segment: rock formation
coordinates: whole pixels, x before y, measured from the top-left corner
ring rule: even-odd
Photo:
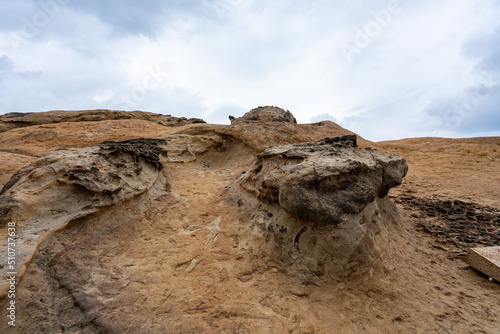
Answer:
[[[234,124],[238,122],[247,121],[273,122],[282,122],[297,123],[295,118],[290,111],[286,111],[278,107],[272,106],[262,106],[251,110],[243,115],[242,117],[234,118],[233,116],[229,116],[230,121],[231,119],[231,124]]]
[[[196,156],[207,151],[209,149],[213,147],[222,147],[224,143],[222,138],[215,134],[211,133],[206,135],[197,135],[177,134],[159,137],[166,143],[162,146],[168,153],[166,160],[169,162],[190,162],[196,160]]]
[[[6,254],[7,236],[7,224],[12,221],[17,223],[16,239],[18,243],[16,272],[21,277],[39,242],[50,233],[65,226],[71,221],[96,213],[100,209],[128,200],[148,190],[156,180],[163,166],[161,155],[167,152],[159,146],[163,140],[139,139],[120,142],[106,142],[88,148],[57,150],[43,156],[14,174],[11,179],[0,192],[0,236],[2,240],[0,251]],[[0,292],[5,293],[7,272],[15,270],[9,270],[4,256],[0,265]]]
[[[287,333],[411,333],[417,331],[433,333],[496,333],[500,323],[497,307],[500,288],[457,260],[467,247],[498,244],[500,138],[442,139],[419,138],[379,143],[370,142],[330,121],[297,125],[292,115],[274,107],[259,107],[230,125],[217,125],[147,113],[105,111],[57,112],[3,116],[0,129],[0,185],[5,185],[0,194],[0,276],[0,310],[4,319],[10,300],[5,294],[7,249],[6,228],[9,222],[16,222],[16,328],[9,328],[5,322],[0,323],[1,333]]]
[[[241,180],[242,186],[253,193],[261,199],[277,203],[288,212],[300,219],[311,222],[318,226],[339,225],[346,215],[358,214],[370,203],[387,196],[390,188],[400,185],[407,172],[407,166],[405,160],[395,155],[368,148],[357,148],[355,135],[334,138],[328,138],[315,142],[272,147],[260,154],[252,170],[244,174]]]
[[[259,155],[253,168],[242,175],[240,182],[242,187],[264,202],[277,204],[290,216],[283,218],[279,230],[271,223],[265,224],[264,228],[275,233],[285,254],[298,251],[308,258],[313,258],[314,264],[324,266],[326,260],[330,261],[330,271],[342,272],[343,266],[358,247],[379,242],[376,235],[383,228],[389,234],[391,229],[387,222],[394,218],[386,215],[392,204],[387,198],[390,189],[401,184],[408,168],[404,159],[372,148],[359,148],[356,144],[356,136],[349,135],[341,137],[329,138],[314,142],[270,147]],[[371,249],[365,251],[373,256],[375,250]],[[383,244],[378,244],[378,251],[383,251]]]
[[[101,109],[96,110],[84,110],[80,111],[72,110],[57,110],[45,112],[33,113],[19,113],[17,112],[0,115],[0,133],[16,128],[44,124],[49,124],[65,122],[103,121],[108,120],[132,119],[145,120],[157,123],[161,125],[170,126],[175,126],[199,123],[204,123],[203,120],[195,118],[175,117],[147,112],[137,111],[132,111],[128,112],[124,111]]]

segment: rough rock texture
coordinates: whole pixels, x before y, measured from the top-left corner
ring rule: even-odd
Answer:
[[[246,113],[241,117],[235,118],[233,116],[229,116],[230,121],[231,119],[231,124],[234,124],[238,122],[247,121],[273,122],[282,122],[297,123],[295,118],[290,111],[282,109],[278,107],[272,106],[263,106],[253,109]]]
[[[142,193],[151,187],[163,166],[161,162],[161,155],[167,152],[157,145],[163,140],[139,139],[122,142],[107,142],[87,148],[79,149],[56,150],[36,160],[29,165],[16,172],[0,192],[0,235],[2,239],[1,251],[6,253],[7,239],[7,223],[12,221],[17,223],[16,237],[18,245],[17,254],[17,273],[21,275],[40,241],[48,234],[64,226],[73,220],[95,213],[101,208],[113,205],[130,199]],[[0,266],[0,275],[2,279],[0,291],[4,293],[6,273],[10,271],[4,257]]]
[[[13,129],[0,134],[0,151],[33,157],[38,157],[55,149],[87,147],[106,141],[121,141],[142,138],[150,138],[154,139],[167,136],[178,132],[183,129],[200,126],[202,124],[191,124],[180,126],[164,126],[150,121],[131,119],[122,119],[118,120],[107,120],[95,122],[90,121],[82,122],[68,122],[51,124],[37,125]],[[209,130],[211,125],[205,125]]]
[[[457,258],[453,241],[459,240],[461,245],[479,246],[486,232],[490,242],[499,242],[495,232],[500,192],[499,186],[500,138],[452,139],[424,138],[372,144],[358,136],[358,144],[397,153],[408,161],[409,171],[401,186],[392,189],[387,197],[378,196],[359,213],[347,215],[340,224],[324,226],[298,218],[281,207],[278,201],[263,200],[239,186],[241,173],[252,169],[258,155],[270,146],[316,141],[323,138],[354,134],[330,121],[311,124],[247,121],[229,125],[192,124],[167,127],[141,118],[34,125],[0,133],[0,157],[9,164],[0,164],[1,180],[8,180],[16,170],[43,154],[60,148],[85,147],[109,140],[120,141],[137,138],[163,139],[157,145],[169,152],[161,155],[162,171],[140,157],[142,167],[158,175],[155,180],[126,168],[139,183],[153,183],[148,189],[126,201],[100,208],[97,212],[72,221],[42,240],[16,289],[17,327],[8,329],[6,322],[0,322],[0,333],[198,333],[476,333],[497,334],[500,323],[500,285],[487,279]],[[86,202],[89,192],[82,186],[80,192],[68,191],[74,185],[57,183],[50,187]],[[9,299],[0,297],[0,315],[4,320]],[[125,160],[134,164],[132,152],[119,149]],[[40,220],[39,227],[52,223],[52,219]],[[456,208],[434,214],[449,204]],[[490,206],[488,210],[469,203],[475,202]],[[43,197],[37,199],[41,208],[45,203]],[[26,194],[26,198],[33,199],[36,193]],[[19,231],[25,233],[20,220]]]
[[[101,109],[96,110],[69,111],[61,110],[57,110],[45,112],[33,113],[19,113],[17,112],[0,115],[0,133],[6,131],[17,128],[36,125],[66,122],[101,121],[107,120],[134,119],[151,121],[166,126],[175,126],[198,123],[204,123],[204,121],[196,118],[174,117],[167,115],[156,114],[148,112],[138,111],[124,111]]]
[[[328,137],[333,137],[347,135],[354,135],[354,133],[346,129],[331,121],[323,121],[318,123],[306,124],[298,124],[286,122],[238,122],[230,126],[214,128],[214,131],[221,135],[231,137],[260,152],[271,146],[316,141]],[[358,136],[357,144],[361,146],[373,146],[373,143]]]
[[[414,216],[419,218],[418,228],[434,236],[441,247],[450,251],[450,257],[464,258],[470,248],[481,246],[482,247],[497,246],[500,240],[500,209],[456,200],[447,200],[423,199],[407,195],[396,198],[396,202],[401,204],[408,208],[416,209],[420,212],[414,214]]]
[[[221,136],[211,133],[207,135],[197,135],[177,134],[160,137],[166,143],[163,147],[168,153],[167,162],[188,162],[196,160],[196,156],[214,147],[219,148],[223,146],[224,142]]]
[[[326,138],[317,142],[270,147],[259,155],[253,168],[242,175],[240,181],[242,187],[253,194],[262,201],[277,204],[295,219],[283,219],[284,223],[280,228],[281,232],[275,230],[274,226],[265,225],[265,229],[274,231],[284,254],[300,251],[308,260],[312,259],[314,271],[322,272],[326,264],[329,272],[341,272],[355,250],[363,243],[377,243],[377,236],[382,228],[391,233],[387,221],[396,217],[389,217],[383,213],[391,210],[391,203],[386,199],[390,188],[400,185],[408,169],[405,160],[393,154],[389,154],[370,148],[359,148],[356,144],[356,136],[350,135],[334,138]],[[383,251],[383,245],[378,245],[378,253]],[[372,254],[376,251],[371,248],[365,251]],[[378,230],[374,235],[373,230]]]
[[[337,225],[342,222],[344,216],[361,212],[367,205],[378,197],[386,197],[390,188],[400,185],[407,172],[407,166],[405,160],[395,155],[368,148],[358,148],[356,144],[356,136],[344,136],[335,138],[327,138],[316,142],[272,147],[260,154],[252,170],[242,176],[241,185],[262,199],[279,203],[284,209],[298,218],[315,223],[320,226]]]

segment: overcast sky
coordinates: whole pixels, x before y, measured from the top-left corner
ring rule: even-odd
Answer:
[[[420,136],[466,137],[477,136],[500,136],[500,0],[380,1],[274,0],[175,0],[171,1],[93,0],[0,0],[0,113],[68,109],[94,109],[99,108],[149,111],[177,116],[198,117],[212,123],[228,123],[228,115],[240,116],[245,112],[260,105],[275,105],[291,111],[300,123],[332,120],[370,140],[381,140]]]

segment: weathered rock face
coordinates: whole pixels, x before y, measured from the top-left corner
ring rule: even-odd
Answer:
[[[37,245],[47,234],[64,226],[73,220],[95,213],[101,208],[113,205],[130,199],[148,190],[157,179],[162,168],[161,155],[167,152],[158,145],[166,142],[161,140],[147,139],[138,139],[121,142],[107,142],[86,148],[76,149],[56,150],[45,155],[18,171],[4,187],[0,193],[0,236],[2,240],[2,252],[6,250],[7,222],[17,222],[16,237],[18,245],[17,253],[18,277],[24,272],[25,266],[36,249]],[[0,276],[3,280],[0,284],[0,291],[4,290],[6,274],[9,270],[4,257],[0,267]]]
[[[325,258],[331,258],[331,267],[333,271],[341,269],[355,251],[365,244],[376,244],[376,235],[382,230],[387,230],[387,224],[383,222],[396,219],[384,216],[385,212],[394,211],[392,202],[387,197],[390,188],[400,185],[407,172],[407,164],[401,157],[369,148],[361,148],[356,146],[356,136],[349,135],[335,138],[327,138],[314,142],[271,147],[260,154],[253,168],[241,176],[240,183],[242,187],[257,197],[261,202],[268,203],[271,207],[276,204],[287,213],[290,219],[283,218],[280,227],[267,224],[263,227],[276,233],[276,240],[281,240],[280,245],[284,254],[298,252],[315,262],[325,262]]]
[[[215,132],[226,137],[231,137],[254,149],[260,153],[272,146],[316,141],[328,137],[335,137],[347,135],[352,135],[356,134],[330,121],[326,121],[309,124],[298,124],[286,122],[267,122],[250,121],[246,122],[237,122],[229,126],[215,128]],[[357,136],[357,142],[360,147],[373,147],[374,143]]]
[[[389,154],[373,149],[356,147],[356,136],[344,136],[335,138],[327,138],[316,142],[272,147],[260,154],[253,169],[242,177],[241,182],[242,186],[264,200],[279,203],[282,208],[300,219],[312,222],[320,226],[341,224],[344,215],[359,213],[378,197],[386,197],[390,188],[400,185],[407,171],[407,166],[405,160],[393,154]]]
[[[230,116],[230,118],[232,124],[243,121],[250,121],[273,122],[281,122],[298,123],[290,111],[286,111],[278,107],[272,106],[263,106],[253,109],[246,113],[241,117],[237,118]]]
[[[190,162],[196,160],[197,155],[205,152],[211,148],[216,147],[221,147],[223,144],[223,140],[220,136],[212,134],[206,135],[197,135],[176,134],[172,135],[164,136],[160,138],[165,141],[166,145],[162,146],[168,153],[167,162]]]
[[[100,121],[109,120],[134,119],[151,121],[166,126],[178,126],[197,123],[204,123],[203,120],[195,118],[175,117],[168,115],[164,115],[147,112],[137,111],[124,111],[101,109],[96,110],[70,111],[57,110],[45,112],[31,113],[8,113],[0,116],[0,133],[16,128],[36,125],[66,122]]]
[[[418,327],[422,332],[498,332],[500,316],[497,311],[500,287],[448,256],[455,254],[453,238],[458,236],[464,247],[495,241],[495,228],[498,224],[498,167],[500,138],[454,140],[421,138],[388,143],[373,143],[356,138],[361,147],[372,146],[407,157],[412,170],[401,187],[391,188],[391,199],[383,193],[383,181],[375,182],[365,174],[372,170],[390,171],[391,166],[379,163],[390,155],[344,143],[325,143],[329,150],[314,152],[312,143],[293,146],[298,158],[283,158],[279,154],[261,158],[261,171],[255,174],[257,180],[269,178],[272,162],[284,179],[294,167],[300,174],[312,165],[325,176],[335,158],[347,171],[353,160],[365,158],[340,187],[334,176],[317,180],[318,197],[346,197],[349,189],[370,189],[365,208],[355,202],[349,210],[338,208],[340,222],[334,225],[334,219],[321,223],[320,217],[298,218],[299,213],[285,210],[280,204],[281,194],[265,197],[250,183],[248,192],[239,185],[242,171],[253,170],[257,155],[271,146],[304,143],[353,133],[329,121],[312,124],[246,121],[230,125],[192,124],[180,127],[165,127],[149,121],[131,119],[36,125],[0,133],[0,164],[4,185],[21,167],[37,161],[0,195],[7,214],[25,219],[17,221],[18,261],[26,259],[30,238],[42,240],[16,289],[16,327],[1,326],[0,333],[237,333],[303,333],[358,332],[411,333]],[[62,215],[82,212],[86,206],[99,212],[77,219],[43,239],[44,225],[63,222]],[[101,150],[89,146],[111,140],[116,142],[145,137],[163,139],[155,143],[129,143]],[[496,211],[478,214],[479,207],[466,205],[471,197],[490,201]],[[305,181],[298,187],[300,196],[316,196],[314,183]],[[61,182],[66,171],[77,170],[75,184]],[[0,316],[5,318],[9,300],[0,296]],[[390,199],[403,200],[399,215]],[[468,229],[469,237],[462,239],[456,228]],[[134,197],[119,204],[121,191]],[[357,172],[368,186],[356,186]],[[95,161],[101,175],[86,165]],[[434,196],[447,202],[420,201]],[[420,228],[437,234],[435,241]],[[49,154],[53,161],[42,155],[57,149],[66,149]],[[166,149],[168,156],[160,152],[155,146]],[[279,187],[288,185],[275,177]],[[160,162],[166,166],[161,172],[157,169]],[[490,238],[481,239],[487,228]],[[96,206],[117,201],[117,205]],[[147,191],[141,191],[157,178]]]

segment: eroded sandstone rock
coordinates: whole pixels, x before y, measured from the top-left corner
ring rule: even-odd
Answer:
[[[281,122],[298,123],[290,111],[286,111],[281,108],[273,106],[260,106],[246,113],[241,117],[235,118],[232,116],[228,116],[232,124],[243,121],[250,121],[273,122]]]
[[[241,182],[242,186],[264,200],[278,202],[281,207],[298,218],[323,226],[341,224],[344,215],[359,213],[378,197],[386,197],[390,188],[400,185],[407,171],[407,166],[405,160],[393,154],[388,154],[375,149],[356,147],[356,135],[333,138],[328,138],[315,142],[272,147],[260,154],[253,169],[242,177]]]
[[[165,141],[166,145],[162,146],[168,153],[167,162],[190,162],[196,160],[197,155],[207,152],[211,148],[221,147],[223,144],[223,140],[221,136],[213,134],[205,135],[173,134],[159,138]]]
[[[36,125],[66,122],[100,121],[109,120],[115,120],[132,119],[145,120],[157,123],[161,125],[170,126],[178,126],[197,123],[205,123],[202,119],[195,118],[175,117],[168,115],[157,114],[149,112],[137,111],[125,111],[101,109],[95,110],[56,110],[44,112],[28,113],[21,113],[17,112],[0,115],[0,133],[16,128]]]
[[[161,160],[166,151],[159,146],[165,141],[152,139],[138,139],[121,142],[106,142],[86,148],[57,150],[40,157],[29,165],[16,172],[0,193],[0,234],[2,241],[1,250],[6,255],[7,237],[7,222],[16,222],[16,233],[17,249],[16,260],[17,266],[14,271],[6,265],[7,258],[2,258],[0,264],[0,294],[5,292],[7,272],[16,271],[20,277],[40,241],[51,232],[63,227],[71,221],[94,213],[101,209],[128,200],[148,190],[156,180],[163,166]]]
[[[303,257],[310,267],[324,267],[327,261],[332,271],[341,270],[355,252],[370,245],[363,253],[371,253],[371,257],[380,255],[381,248],[377,234],[389,236],[388,221],[396,221],[394,205],[387,197],[390,188],[400,185],[407,172],[407,164],[403,158],[371,148],[361,148],[356,146],[356,136],[350,135],[334,138],[327,138],[314,142],[270,147],[259,155],[253,168],[241,176],[240,185],[259,199],[261,205],[267,205],[269,211],[280,217],[279,223],[260,219],[259,224],[265,229],[273,232],[283,254],[292,254],[296,257]],[[276,203],[283,212],[276,211]]]
[[[328,137],[335,137],[347,135],[356,135],[352,132],[331,121],[325,121],[309,124],[298,124],[286,122],[241,121],[243,122],[235,122],[228,126],[220,127],[213,129],[217,134],[235,139],[254,149],[260,153],[272,146],[316,141]],[[374,143],[357,136],[357,144],[362,147],[373,147]]]

